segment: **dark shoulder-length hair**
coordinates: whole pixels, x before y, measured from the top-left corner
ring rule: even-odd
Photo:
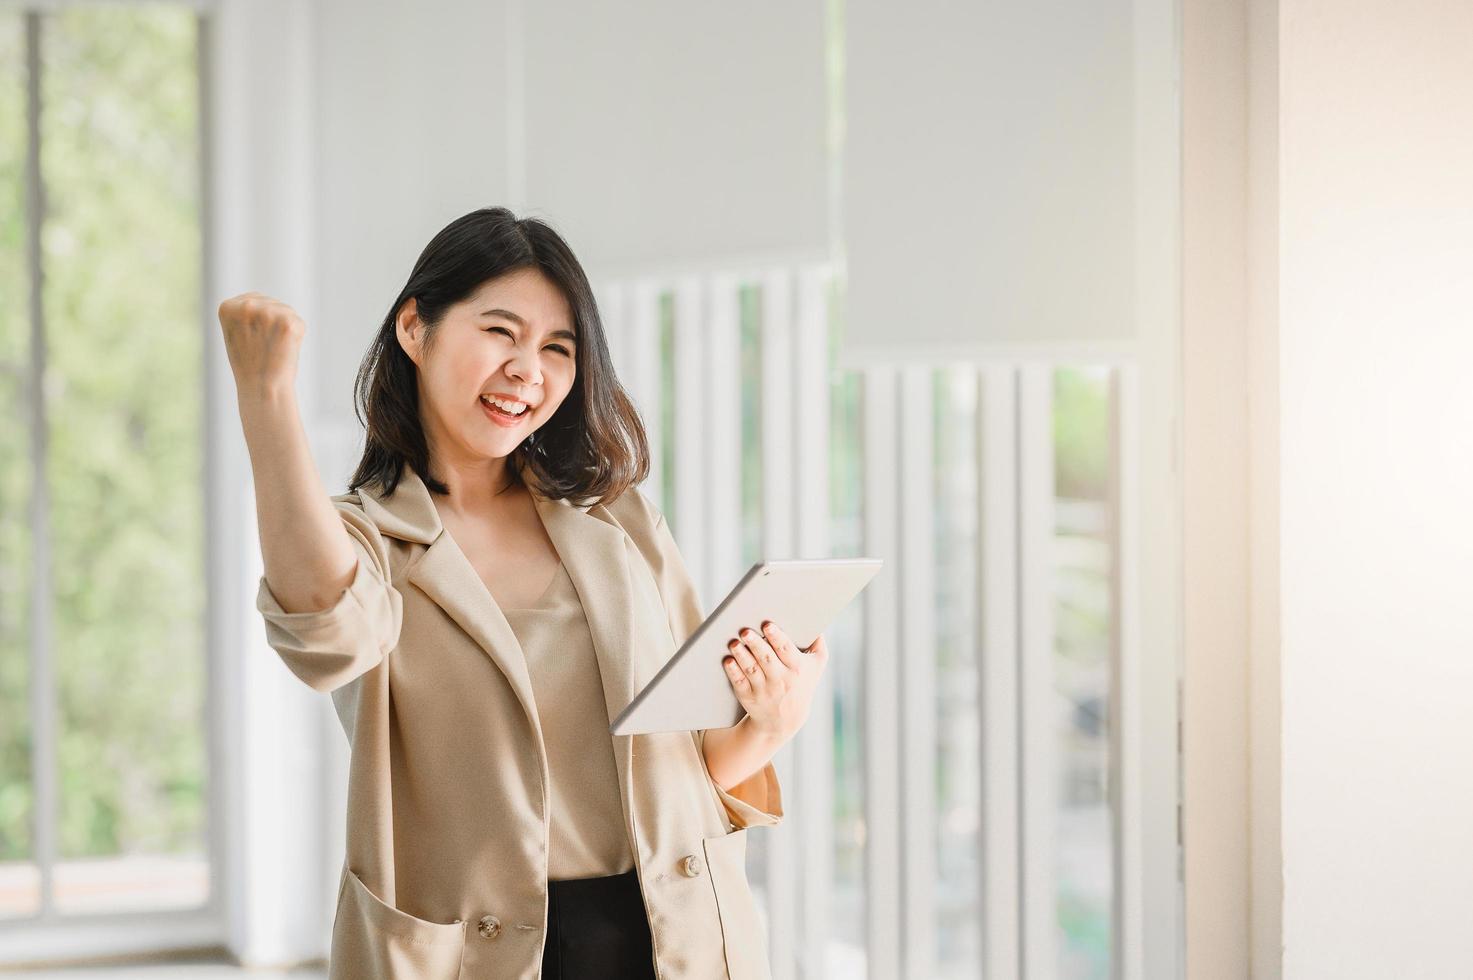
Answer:
[[[452,221],[428,242],[361,362],[355,382],[355,410],[366,431],[364,451],[349,486],[349,493],[374,483],[384,495],[392,495],[407,463],[434,494],[449,495],[449,487],[429,472],[428,446],[420,419],[417,367],[397,341],[396,320],[402,305],[413,296],[425,330],[423,351],[429,351],[447,309],[471,296],[488,280],[526,268],[537,268],[561,290],[571,306],[577,334],[575,384],[552,417],[519,444],[508,459],[506,488],[524,485],[546,497],[607,504],[647,477],[650,467],[647,436],[638,411],[616,377],[595,299],[584,270],[563,238],[541,219],[517,217],[505,207],[481,208]]]

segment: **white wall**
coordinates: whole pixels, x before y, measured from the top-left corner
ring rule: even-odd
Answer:
[[[1291,978],[1467,977],[1473,974],[1473,568],[1473,138],[1473,5],[1464,0],[1280,0],[1280,345],[1282,578],[1282,780],[1284,973]]]
[[[1473,734],[1473,645],[1468,581],[1473,562],[1473,400],[1464,377],[1473,356],[1473,7],[1464,2],[1396,4],[1386,0],[1184,0],[1184,120],[1185,634],[1184,706],[1187,975],[1193,977],[1462,977],[1473,975],[1473,947],[1466,925],[1473,913],[1473,780],[1464,749]]]
[[[1150,0],[1034,0],[1028,3],[959,4],[940,1],[845,0],[845,112],[842,213],[849,283],[846,304],[845,359],[851,363],[885,363],[925,356],[935,362],[1007,352],[1118,353],[1149,332],[1141,323],[1154,298],[1136,296],[1141,260],[1137,223],[1157,208],[1176,204],[1175,184],[1144,184],[1138,175],[1164,166],[1155,155],[1177,151],[1157,141],[1160,109],[1175,110],[1175,48],[1141,44],[1173,21],[1174,9]]]
[[[210,539],[211,829],[215,896],[223,916],[224,943],[246,965],[275,965],[320,955],[326,945],[341,851],[330,844],[342,821],[330,821],[325,805],[324,745],[332,706],[291,676],[268,645],[253,600],[261,565],[253,487],[231,374],[215,312],[220,300],[251,289],[286,298],[311,320],[316,298],[310,178],[312,121],[309,100],[312,58],[308,9],[289,0],[226,0],[214,7],[204,40],[206,278],[202,328],[208,345],[209,399],[207,526]],[[309,419],[317,408],[314,385],[299,382],[300,404]],[[317,350],[304,350],[302,376],[310,377]]]
[[[350,387],[360,359],[429,239],[450,221],[477,208],[501,205],[547,221],[567,238],[592,278],[782,255],[820,257],[828,227],[823,1],[745,3],[740,9],[665,1],[638,5],[585,5],[569,0],[445,0],[415,5],[374,0],[313,0],[312,9],[312,86],[301,93],[312,111],[319,303],[307,322],[319,332],[320,362],[309,376],[318,389],[321,419],[356,434]]]
[[[1248,214],[1246,4],[1241,0],[1190,0],[1183,8],[1182,98],[1183,370],[1183,627],[1182,742],[1186,976],[1196,980],[1249,976],[1248,678],[1250,553],[1249,518],[1249,344],[1245,336]]]
[[[504,0],[519,16],[523,81],[512,92],[520,109],[521,179],[511,187],[535,214],[549,216],[573,244],[592,279],[666,273],[676,264],[715,267],[746,256],[825,258],[830,219],[827,145],[826,0],[746,0],[739,4],[700,4],[679,0],[642,0],[638,3],[591,3],[586,0]]]
[[[427,241],[449,221],[478,207],[505,204],[511,162],[508,135],[508,39],[504,3],[443,2],[419,7],[396,3],[317,0],[311,4],[312,85],[303,95],[311,107],[314,123],[312,224],[315,229],[318,302],[306,316],[318,365],[301,382],[317,386],[318,418],[358,437],[359,430],[352,411],[352,381],[361,359]],[[341,492],[352,469],[328,484],[331,493]]]
[[[1248,805],[1249,936],[1243,946],[1249,951],[1251,976],[1258,980],[1275,980],[1282,975],[1282,809],[1280,587],[1280,473],[1278,307],[1279,284],[1278,249],[1278,0],[1248,0],[1246,41],[1247,83],[1245,94],[1247,133],[1247,317],[1246,324],[1249,452],[1247,481],[1249,534],[1248,633]]]

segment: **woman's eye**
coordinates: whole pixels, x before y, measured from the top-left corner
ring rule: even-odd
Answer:
[[[488,327],[485,332],[501,331],[509,337],[513,336],[508,328],[500,326]],[[568,349],[561,345],[551,345],[551,349],[561,352],[564,356],[571,357],[572,355]]]

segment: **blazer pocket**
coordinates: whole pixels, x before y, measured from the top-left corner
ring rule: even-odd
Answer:
[[[465,922],[439,923],[418,918],[388,904],[372,892],[355,872],[347,868],[334,921],[329,969],[331,980],[458,980],[465,943]]]
[[[703,838],[703,847],[712,884],[716,894],[726,959],[730,980],[768,980],[770,976],[767,946],[762,920],[747,878],[745,862],[748,829],[742,828],[718,836]]]

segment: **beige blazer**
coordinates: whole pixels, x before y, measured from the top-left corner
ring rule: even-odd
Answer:
[[[442,525],[424,482],[408,466],[394,495],[382,498],[368,491],[331,497],[359,555],[354,579],[332,607],[319,611],[285,613],[261,577],[257,599],[269,643],[295,675],[318,692],[329,692],[351,747],[345,855],[331,940],[330,980],[503,980],[539,977],[547,926],[547,761],[531,681],[514,633],[469,561]],[[620,795],[650,927],[656,972],[663,980],[768,979],[767,945],[745,871],[746,828],[779,823],[783,815],[781,790],[772,764],[725,792],[711,779],[701,749],[704,731],[611,736],[620,784]],[[641,492],[632,488],[607,507],[534,497],[538,512],[579,595],[592,633],[610,721],[626,706],[705,617],[665,518]]]

